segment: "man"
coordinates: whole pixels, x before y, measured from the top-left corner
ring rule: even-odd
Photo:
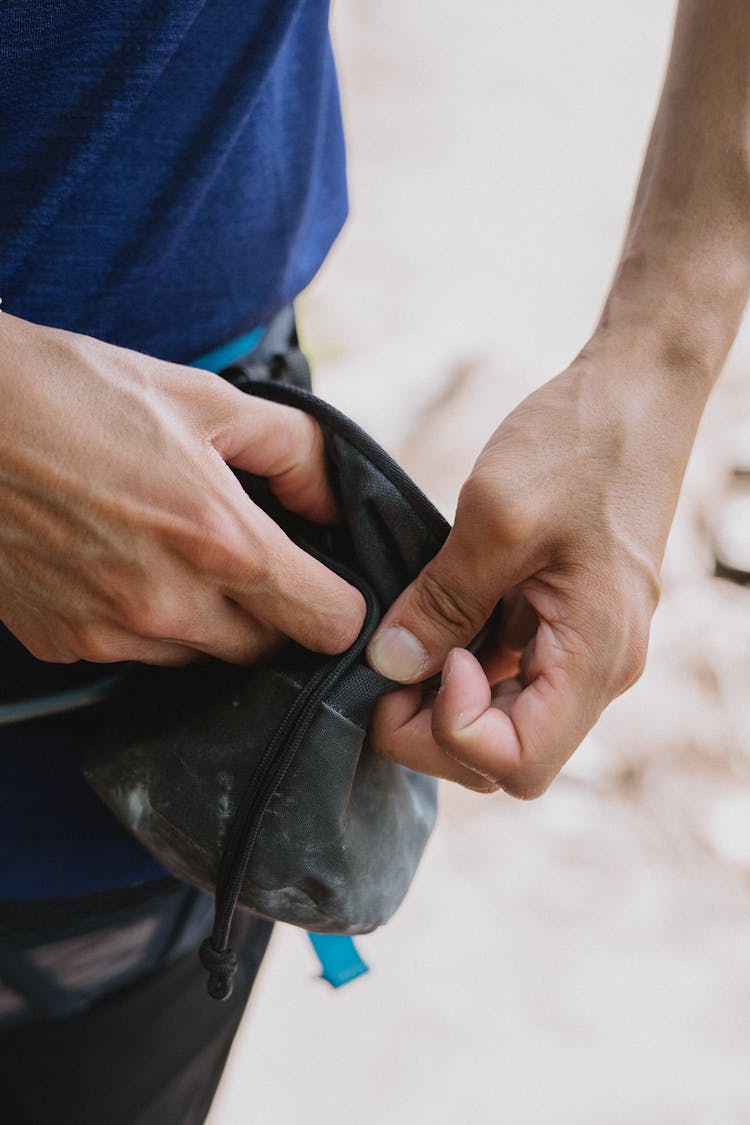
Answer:
[[[286,635],[322,651],[341,652],[357,633],[363,610],[357,593],[298,551],[241,494],[224,462],[268,475],[282,502],[316,519],[333,517],[317,431],[294,412],[246,400],[211,376],[178,365],[260,325],[296,295],[317,269],[344,216],[343,173],[338,113],[322,3],[215,3],[166,5],[83,3],[65,12],[9,4],[0,18],[0,49],[4,53],[3,291],[7,312],[0,317],[0,379],[3,395],[0,490],[6,517],[0,530],[0,616],[20,643],[42,661],[181,663],[204,651],[236,662],[256,660]],[[380,701],[371,733],[378,749],[408,765],[480,789],[534,796],[543,791],[609,701],[635,680],[642,669],[664,545],[700,413],[738,327],[750,279],[749,109],[750,14],[739,0],[682,0],[668,76],[620,264],[598,328],[570,369],[535,392],[495,432],[462,490],[453,533],[443,551],[389,611],[369,649],[372,665],[407,686]],[[157,875],[109,821],[91,836],[100,863],[64,864],[50,893],[44,855],[24,867],[4,896],[20,901],[78,895]],[[506,607],[494,641],[477,661],[465,649],[504,594]],[[17,824],[3,857],[29,853],[33,824],[23,838]],[[23,752],[45,760],[46,747],[21,747],[13,734],[5,754],[15,765]],[[442,692],[424,703],[417,685],[442,669]],[[36,1026],[14,1058],[30,1059],[43,1034]],[[64,859],[74,833],[60,825],[58,844]]]

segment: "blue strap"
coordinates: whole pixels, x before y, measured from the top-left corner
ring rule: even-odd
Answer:
[[[260,327],[248,333],[233,339],[226,344],[216,348],[191,361],[192,366],[217,373],[230,364],[253,349],[265,332],[265,327]]]
[[[352,937],[309,933],[308,935],[322,967],[322,978],[336,989],[369,971],[369,966],[361,959]]]

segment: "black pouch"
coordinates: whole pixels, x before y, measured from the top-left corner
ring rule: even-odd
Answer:
[[[230,993],[235,960],[228,943],[233,912],[238,903],[263,917],[288,922],[319,933],[355,934],[370,931],[388,920],[406,893],[436,817],[436,781],[374,754],[364,733],[376,699],[395,686],[366,666],[362,653],[382,613],[441,547],[449,529],[444,519],[397,464],[353,422],[302,387],[251,377],[257,372],[250,361],[222,373],[248,393],[309,412],[321,424],[343,521],[332,528],[313,524],[281,508],[264,480],[242,472],[237,475],[253,501],[269,512],[291,538],[361,590],[367,603],[367,619],[358,639],[343,656],[322,656],[292,644],[262,666],[241,668],[214,661],[182,669],[138,668],[112,704],[85,764],[85,776],[103,801],[170,871],[216,896],[215,930],[201,947],[201,959],[210,973],[209,994],[221,999]]]

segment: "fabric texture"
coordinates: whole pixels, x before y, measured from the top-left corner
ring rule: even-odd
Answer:
[[[337,86],[328,33],[327,0],[85,0],[4,0],[0,7],[0,291],[5,309],[22,318],[83,333],[182,363],[264,323],[303,289],[318,269],[346,216],[345,158]]]

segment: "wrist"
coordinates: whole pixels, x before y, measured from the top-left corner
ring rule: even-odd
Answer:
[[[625,461],[635,451],[635,461],[652,467],[663,487],[669,480],[673,483],[675,501],[699,423],[714,381],[714,368],[705,356],[700,342],[693,343],[675,327],[670,329],[633,307],[631,315],[605,317],[572,365],[580,379],[582,415],[594,431],[599,431]]]
[[[707,249],[699,245],[687,246],[681,251],[673,243],[665,249],[659,242],[628,241],[594,336],[615,346],[621,340],[656,369],[674,373],[700,393],[707,395],[719,375],[738,330],[750,289],[750,262],[733,247]]]
[[[750,42],[750,8],[740,0],[683,0],[679,5],[669,66],[635,198],[624,249],[597,333],[604,336],[630,336],[639,340],[655,369],[678,370],[699,394],[715,382],[737,332],[750,290],[750,105],[746,96]]]

